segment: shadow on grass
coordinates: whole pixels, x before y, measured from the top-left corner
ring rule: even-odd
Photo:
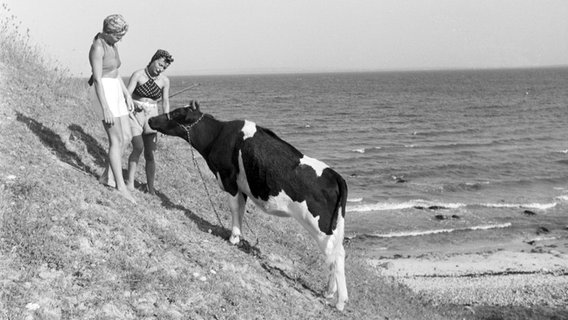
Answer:
[[[199,229],[203,232],[209,233],[222,239],[228,241],[232,231],[222,226],[213,224],[181,205],[175,204],[164,194],[156,190],[156,194],[161,200],[163,206],[169,209],[176,209],[184,212],[184,215],[196,223]],[[257,247],[258,241],[255,245],[251,245],[246,239],[241,239],[240,243],[237,246],[238,249],[257,258],[261,258],[261,250]]]
[[[43,145],[53,151],[57,158],[61,161],[71,166],[72,167],[92,175],[96,175],[94,170],[83,162],[77,153],[71,151],[66,148],[64,143],[59,135],[52,130],[41,123],[20,113],[17,113],[17,120],[25,124],[40,140]]]
[[[213,224],[199,216],[192,211],[184,207],[184,206],[173,203],[166,195],[157,190],[156,189],[156,194],[161,200],[163,206],[169,209],[176,209],[184,212],[184,215],[196,223],[199,229],[203,232],[209,233],[209,229],[211,231],[210,233],[216,236],[226,240],[229,238],[231,231],[221,226]]]
[[[321,293],[311,287],[303,278],[290,275],[284,270],[266,260],[258,246],[258,237],[254,245],[243,238],[236,247],[241,251],[254,257],[259,260],[260,264],[265,271],[274,275],[277,275],[288,280],[289,282],[300,286],[305,290],[310,292],[315,296],[321,296]],[[174,203],[164,194],[156,190],[156,194],[161,200],[163,206],[169,209],[174,209],[181,210],[186,216],[197,224],[199,229],[203,232],[210,233],[226,241],[228,241],[232,231],[220,225],[215,225],[204,219],[185,207]]]
[[[272,265],[266,261],[262,261],[261,264],[262,268],[268,272],[275,275],[279,275],[284,278],[288,280],[292,283],[301,286],[305,290],[311,292],[312,295],[316,297],[323,297],[322,293],[312,288],[308,282],[300,276],[301,277],[295,277],[290,275],[284,270],[274,265]]]
[[[75,124],[71,124],[68,128],[74,136],[82,141],[93,158],[96,165],[101,167],[105,167],[106,165],[107,152],[100,144],[97,140],[83,130],[83,128]]]

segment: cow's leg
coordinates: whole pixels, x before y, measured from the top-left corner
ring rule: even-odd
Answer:
[[[337,263],[336,268],[337,276],[336,276],[338,288],[338,298],[336,306],[338,310],[343,310],[345,305],[348,301],[348,293],[346,284],[345,269],[345,251],[342,244],[340,250],[340,255],[337,256]]]
[[[338,293],[336,307],[339,310],[343,310],[345,304],[348,300],[348,296],[345,273],[344,269],[345,265],[345,252],[343,244],[344,234],[344,218],[340,215],[338,219],[336,228],[333,233],[333,247],[331,255],[332,263],[332,271],[334,274],[335,284],[330,282],[330,286],[328,288],[328,292],[335,292],[336,289]]]
[[[232,214],[232,232],[229,241],[235,245],[239,243],[241,234],[242,226],[242,222],[244,214],[245,208],[246,200],[242,192],[237,192],[236,196],[229,196],[229,204],[230,210]]]
[[[326,298],[333,298],[337,290],[337,286],[336,273],[337,264],[336,261],[331,261],[328,265],[329,268],[328,281],[327,289],[323,296]],[[328,258],[326,255],[326,259]]]
[[[339,224],[337,229],[332,236],[325,236],[327,237],[320,242],[323,244],[319,246],[326,248],[322,250],[325,256],[326,262],[329,269],[329,274],[327,290],[323,295],[327,298],[333,298],[337,292],[336,308],[339,310],[343,310],[346,302],[348,301],[348,296],[346,284],[346,280],[344,271],[345,251],[343,245],[343,237],[339,237],[343,232],[339,230]]]
[[[337,291],[338,295],[335,307],[339,310],[343,310],[348,298],[344,268],[345,251],[343,246],[344,230],[344,218],[339,216],[337,226],[332,235],[327,235],[320,230],[316,221],[305,205],[293,208],[294,216],[300,223],[316,241],[325,258],[326,266],[329,271],[328,284],[327,291],[323,294],[327,298],[332,298]]]

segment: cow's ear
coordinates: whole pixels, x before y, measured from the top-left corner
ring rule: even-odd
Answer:
[[[199,102],[196,100],[191,100],[190,102],[190,106],[192,110],[196,111],[200,111],[200,109]]]

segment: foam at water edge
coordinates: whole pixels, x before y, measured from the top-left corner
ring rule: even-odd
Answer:
[[[466,206],[466,204],[460,203],[438,203],[430,202],[423,200],[414,200],[410,201],[397,203],[393,202],[383,203],[381,202],[373,204],[364,204],[350,207],[348,211],[351,212],[366,212],[371,211],[394,210],[398,210],[412,208],[420,206],[425,207],[436,206],[445,208],[450,209],[455,209]]]
[[[362,148],[352,149],[351,152],[359,153],[363,154],[364,153],[368,150],[379,150],[383,148],[381,147],[373,147],[371,148]]]
[[[395,210],[410,209],[408,208],[422,207],[426,208],[434,206],[445,209],[456,209],[469,206],[478,206],[490,208],[515,208],[526,209],[545,210],[553,208],[558,204],[557,202],[549,203],[528,203],[524,204],[518,203],[489,203],[475,204],[453,203],[449,203],[431,202],[423,200],[414,200],[410,201],[395,203],[397,202],[381,202],[373,204],[365,204],[350,206],[348,212],[365,212],[372,211]],[[556,197],[562,201],[568,201],[568,195]]]
[[[435,234],[442,233],[449,233],[457,231],[470,231],[485,230],[511,227],[512,223],[504,223],[502,224],[486,225],[474,226],[465,228],[445,229],[440,229],[417,231],[408,231],[396,232],[384,234],[367,234],[366,236],[372,237],[383,238],[408,237],[413,236],[419,236]]]
[[[539,203],[517,204],[490,204],[492,203],[486,204],[481,204],[481,206],[483,206],[493,208],[528,208],[532,209],[545,210],[553,208],[558,204],[555,202],[553,203]]]

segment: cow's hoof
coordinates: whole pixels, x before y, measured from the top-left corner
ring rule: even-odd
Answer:
[[[335,306],[336,307],[338,311],[343,311],[345,307],[345,305],[348,301],[349,300],[348,297],[344,297],[342,298],[338,296]]]
[[[231,244],[236,245],[240,242],[240,236],[238,235],[231,235],[229,240]]]

